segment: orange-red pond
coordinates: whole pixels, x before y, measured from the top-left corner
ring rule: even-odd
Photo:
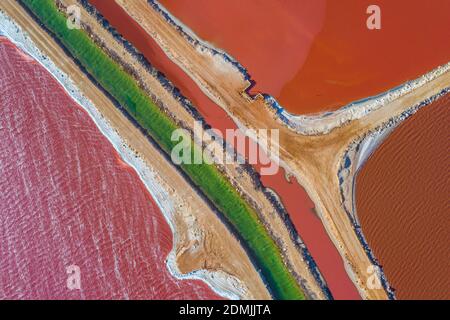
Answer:
[[[247,1],[235,0],[221,1],[199,0],[160,0],[166,9],[202,39],[227,52],[244,66],[257,84],[251,90],[272,94],[286,110],[295,114],[308,114],[337,109],[351,102],[381,93],[419,76],[449,61],[450,54],[450,0],[433,0],[429,1],[415,0],[282,0]],[[366,13],[369,6],[375,4],[380,7],[381,29],[369,30],[366,22],[370,15]]]
[[[55,79],[39,64],[18,50],[10,41],[0,37],[0,187],[0,299],[213,299],[220,298],[201,280],[177,280],[168,271],[165,260],[173,245],[172,233],[161,212],[135,171],[122,160],[109,141],[99,130],[89,115],[72,99]]]
[[[392,287],[396,289],[396,297],[400,299],[450,299],[449,251],[450,235],[448,196],[450,177],[449,165],[450,135],[449,125],[450,117],[450,93],[430,105],[425,107],[403,123],[387,138],[368,160],[358,175],[356,183],[356,202],[357,212],[364,234],[376,257],[379,261]]]
[[[305,191],[296,181],[287,182],[281,169],[277,175],[267,176],[262,176],[262,183],[273,190],[279,195],[289,214],[297,231],[317,265],[335,299],[360,299],[359,293],[347,274],[345,270],[343,261],[334,245],[328,236],[320,220],[314,213],[314,205]],[[209,125],[223,133],[228,129],[237,129],[236,125],[226,112],[209,99],[186,73],[169,59],[154,40],[114,1],[89,0],[109,22],[112,26],[138,49],[156,69],[164,73],[173,84],[180,89],[181,93],[189,99],[199,111]],[[256,166],[257,171],[262,166]]]

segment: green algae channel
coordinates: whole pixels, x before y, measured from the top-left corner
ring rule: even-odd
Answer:
[[[22,4],[31,11],[40,22],[48,29],[99,84],[124,107],[127,111],[165,151],[169,154],[172,149],[178,142],[171,140],[172,132],[179,127],[158,108],[139,86],[132,77],[123,70],[100,48],[92,41],[84,30],[67,29],[66,16],[60,12],[52,0],[21,0]],[[256,213],[239,195],[228,180],[221,174],[215,166],[207,164],[182,164],[181,168],[227,219],[245,242],[272,294],[275,299],[304,299],[305,297],[300,287],[283,262],[279,249],[260,221]],[[202,151],[192,143],[191,154]]]

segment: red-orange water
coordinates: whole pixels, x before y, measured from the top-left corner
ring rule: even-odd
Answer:
[[[297,231],[317,264],[334,298],[339,299],[360,299],[359,295],[355,287],[346,273],[341,257],[328,236],[318,217],[313,212],[314,205],[305,191],[295,180],[291,183],[286,180],[281,169],[276,176],[263,176],[262,181],[264,185],[273,189],[281,198],[288,211]],[[224,134],[226,129],[238,129],[226,112],[208,98],[188,75],[168,58],[157,44],[119,5],[112,1],[90,0],[89,2],[93,4],[123,36],[133,44],[156,68],[164,73],[180,90],[182,94],[191,100],[202,115],[211,126]],[[258,171],[262,166],[255,166]]]
[[[334,110],[353,101],[378,94],[417,77],[450,60],[450,0],[423,1],[419,0],[272,0],[257,1],[161,0],[162,4],[201,38],[226,51],[246,67],[256,84],[252,90],[271,94],[290,112],[300,114],[315,113],[328,110]],[[381,11],[381,30],[369,30],[366,25],[368,5],[379,4]]]
[[[448,192],[450,185],[449,156],[450,142],[450,94],[431,105],[424,108],[400,125],[368,160],[357,177],[356,188],[356,201],[357,211],[364,234],[375,255],[379,260],[390,283],[396,290],[396,296],[400,299],[450,299],[449,249],[450,235]]]

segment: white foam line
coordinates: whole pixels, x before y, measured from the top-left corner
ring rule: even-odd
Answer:
[[[180,272],[176,263],[176,259],[175,246],[177,242],[177,233],[175,232],[174,219],[175,210],[168,191],[157,181],[157,174],[155,170],[134,153],[120,136],[117,132],[97,109],[92,102],[81,93],[69,76],[64,73],[45,55],[41,52],[25,32],[8,16],[4,12],[0,10],[0,34],[6,37],[23,51],[44,67],[62,86],[65,90],[90,116],[103,135],[107,138],[124,161],[134,169],[159,207],[169,225],[174,238],[172,248],[166,260],[167,267],[170,273],[176,278],[181,280],[186,279],[203,280],[215,292],[221,296],[230,299],[239,299],[247,294],[246,288],[242,285],[238,279],[221,271],[215,271],[197,270],[184,275]]]

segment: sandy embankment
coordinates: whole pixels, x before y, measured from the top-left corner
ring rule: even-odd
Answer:
[[[27,29],[27,37],[3,15],[1,20],[3,32],[23,49],[32,55],[51,72],[66,89],[68,93],[86,109],[126,162],[135,168],[165,215],[174,233],[174,247],[167,261],[172,262],[182,247],[192,251],[191,256],[202,255],[201,264],[182,276],[175,264],[169,263],[169,267],[175,276],[204,279],[219,294],[232,298],[269,298],[268,293],[250,261],[238,242],[223,225],[212,210],[208,207],[178,172],[165,161],[160,153],[146,139],[86,77],[43,30],[38,26],[16,2],[2,1],[0,7],[22,27]],[[73,83],[79,84],[78,89]],[[52,61],[56,62],[56,67]]]
[[[265,105],[276,111],[278,117],[288,126],[293,130],[303,135],[312,135],[329,133],[330,131],[351,121],[359,119],[393,101],[449,71],[450,69],[450,62],[432,70],[426,74],[416,79],[407,82],[397,87],[373,97],[368,97],[359,101],[355,101],[332,112],[326,112],[308,115],[300,115],[292,114],[287,111],[279,104],[275,98],[267,94],[261,95],[256,98],[265,100]],[[163,14],[170,18],[175,25],[181,27],[180,31],[188,42],[197,42],[195,45],[198,50],[213,57],[216,68],[220,69],[220,65],[224,64],[223,72],[228,74],[231,72],[241,77],[241,83],[245,83],[245,87],[243,91],[247,92],[251,85],[251,77],[247,72],[246,68],[225,52],[212,46],[198,37],[189,27],[185,25],[178,19],[172,15],[156,0],[152,0],[154,7],[158,9]],[[164,44],[164,39],[159,39],[160,46]],[[168,50],[165,50],[169,57],[172,53]],[[181,59],[173,54],[172,59]],[[187,72],[190,69],[186,66],[183,66]],[[202,81],[198,77],[196,81]],[[121,0],[116,1],[120,4]]]
[[[220,167],[228,176],[233,184],[255,209],[268,230],[280,247],[286,264],[302,286],[309,297],[322,299],[326,297],[323,288],[323,284],[319,274],[315,271],[311,272],[314,267],[308,262],[309,258],[300,240],[296,234],[285,222],[286,214],[277,201],[256,182],[252,171],[241,165],[235,163]],[[161,87],[159,82],[155,83],[154,72],[149,68],[138,58],[123,48],[121,39],[113,38],[111,34],[102,27],[103,22],[99,24],[93,17],[82,14],[83,22],[93,38],[99,45],[106,48],[111,56],[120,64],[124,66],[137,80],[149,95],[154,95],[166,112],[186,129],[193,131],[194,117],[185,107],[180,99]],[[72,4],[74,0],[65,0],[61,2],[67,5]]]
[[[163,16],[144,1],[127,2],[122,0],[116,0],[156,40],[169,57],[194,79],[204,93],[224,109],[238,123],[247,128],[271,128],[280,130],[280,151],[281,165],[303,185],[314,202],[318,213],[331,238],[343,257],[349,274],[357,286],[362,296],[369,299],[387,299],[387,294],[385,290],[367,288],[367,268],[373,264],[361,244],[341,201],[338,173],[345,152],[350,144],[366,133],[400,115],[409,108],[439,93],[450,84],[450,73],[447,65],[440,69],[438,73],[430,73],[422,84],[397,96],[385,95],[391,97],[380,106],[375,99],[366,101],[367,105],[379,105],[370,112],[366,113],[350,121],[338,119],[324,134],[309,136],[302,135],[286,125],[267,105],[259,95],[253,100],[244,93],[249,83],[243,74],[231,63],[218,54],[212,55],[210,51],[196,43],[190,42],[188,38],[167,21]]]

